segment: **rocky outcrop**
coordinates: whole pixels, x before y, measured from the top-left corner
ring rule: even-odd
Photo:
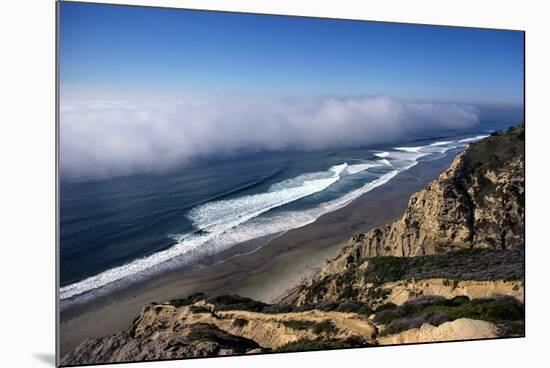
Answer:
[[[185,333],[177,334],[158,326],[149,330],[146,334],[134,335],[127,331],[104,337],[85,340],[76,349],[65,356],[61,361],[61,365],[84,365],[105,363],[173,359],[193,357],[207,357],[261,352],[265,350],[252,340],[232,335],[209,324],[194,324],[185,329]]]
[[[127,331],[96,339],[86,340],[62,359],[62,365],[68,365],[166,359],[229,355],[264,352],[280,349],[296,342],[321,340],[336,343],[345,343],[349,341],[362,345],[373,344],[377,331],[376,326],[364,315],[331,311],[307,310],[296,312],[283,312],[262,310],[269,306],[244,298],[228,296],[215,298],[220,304],[215,304],[210,300],[199,298],[157,305],[146,306]]]
[[[336,257],[325,264],[322,273],[336,273],[363,258],[378,256],[415,256],[435,254],[463,249],[478,248],[509,249],[523,247],[524,237],[524,127],[511,128],[506,134],[495,134],[483,140],[473,143],[457,156],[448,170],[441,174],[439,178],[411,197],[405,212],[400,219],[384,226],[352,237],[347,245]]]
[[[359,302],[373,309],[380,304],[390,302],[397,304],[425,295],[435,295],[450,298],[461,295],[467,296],[472,299],[490,297],[497,295],[511,295],[523,302],[523,268],[524,254],[523,249],[502,250],[488,249],[467,249],[454,252],[414,257],[376,257],[363,259],[358,262],[349,264],[338,273],[323,273],[314,278],[310,278],[277,300],[277,302],[295,305],[311,305],[349,301]]]
[[[333,258],[326,261],[319,272],[277,299],[278,303],[306,306],[312,305],[375,311],[387,305],[401,305],[425,297],[441,297],[447,300],[463,297],[477,301],[502,296],[512,297],[521,304],[524,298],[524,128],[520,126],[509,130],[504,134],[495,134],[470,146],[454,160],[450,168],[423,190],[413,195],[405,212],[400,219],[381,228],[353,236],[345,247]],[[507,322],[505,330],[521,334],[523,321]],[[409,316],[417,322],[421,316]]]
[[[518,280],[514,281],[504,281],[500,280],[490,281],[476,281],[472,280],[462,281],[451,281],[447,279],[431,279],[415,281],[402,281],[383,284],[381,288],[389,292],[384,302],[400,305],[417,298],[423,295],[438,296],[450,299],[460,296],[465,296],[471,299],[477,299],[490,298],[502,295],[512,296],[520,302],[524,303],[524,289],[523,282]]]
[[[430,324],[424,324],[419,328],[410,329],[396,334],[380,337],[378,341],[380,345],[391,345],[430,342],[481,339],[494,338],[498,336],[498,327],[491,323],[484,321],[463,318],[444,323],[436,327]]]
[[[404,301],[401,307],[389,302],[378,307],[375,312],[361,307],[352,312],[352,303],[341,303],[333,306],[320,304],[309,308],[291,307],[280,305],[269,305],[236,296],[226,296],[211,298],[200,297],[146,306],[127,331],[100,338],[86,340],[63,358],[60,365],[76,365],[231,355],[249,354],[276,351],[290,351],[422,342],[488,338],[521,334],[523,311],[521,303],[512,297],[483,298],[471,300],[466,296],[460,295],[451,299],[431,296]],[[445,315],[435,310],[447,311]],[[461,318],[465,315],[477,318]]]

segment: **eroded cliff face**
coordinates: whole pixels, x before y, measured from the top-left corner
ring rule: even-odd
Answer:
[[[367,257],[384,256],[406,257],[436,254],[470,248],[515,249],[524,245],[524,128],[520,126],[509,130],[506,134],[496,134],[472,144],[456,157],[449,169],[424,189],[411,196],[407,209],[401,218],[381,228],[374,229],[362,234],[356,234],[334,259],[327,261],[320,274],[337,273]]]
[[[66,355],[61,362],[61,366],[85,365],[139,361],[173,359],[230,355],[251,353],[265,351],[258,344],[251,340],[232,335],[209,324],[195,324],[187,327],[184,333],[175,333],[157,326],[151,328],[148,334],[136,336],[126,331],[104,337],[85,340],[73,351]]]
[[[199,296],[158,305],[147,305],[126,331],[100,338],[86,340],[62,360],[62,365],[69,365],[166,359],[171,359],[256,353],[275,351],[303,341],[315,341],[322,340],[326,345],[361,346],[373,344],[378,328],[364,315],[311,309],[296,312],[271,310],[271,306],[236,296],[225,296],[209,299]]]
[[[411,298],[398,306],[392,303],[386,303],[374,311],[361,305],[358,299],[333,305],[322,304],[305,307],[260,303],[251,299],[234,296],[223,296],[210,298],[200,295],[161,304],[147,305],[126,331],[104,337],[86,340],[63,358],[60,365],[75,365],[203,357],[270,352],[298,351],[347,347],[360,347],[389,344],[469,339],[490,338],[519,333],[512,328],[523,317],[521,303],[512,297],[502,297],[499,292],[506,292],[512,284],[501,286],[499,290],[491,289],[489,294],[482,290],[476,292],[485,298],[472,300],[464,295],[464,284],[454,288],[462,291],[450,299],[439,297]],[[446,310],[448,314],[434,313],[433,307]],[[500,295],[493,298],[484,297],[495,291]],[[400,295],[390,300],[398,302]],[[456,294],[448,292],[450,297]]]
[[[474,336],[478,339],[485,339],[498,337],[498,329],[494,324],[484,321],[462,318],[451,322],[444,323],[437,327],[430,324],[424,324],[420,327],[407,330],[396,334],[380,337],[378,341],[380,345],[410,344],[413,343],[438,342],[445,341],[468,340]]]
[[[476,248],[431,255],[412,257],[402,257],[382,256],[362,259],[356,262],[346,264],[344,268],[336,272],[329,272],[325,270],[315,277],[309,279],[279,298],[276,302],[286,304],[305,306],[323,303],[340,303],[344,301],[352,301],[374,309],[381,304],[390,302],[398,304],[423,296],[432,295],[450,298],[461,295],[474,299],[502,295],[511,295],[523,302],[523,268],[524,252],[522,248],[507,250]]]

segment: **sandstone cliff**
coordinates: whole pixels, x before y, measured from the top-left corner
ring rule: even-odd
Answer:
[[[504,249],[522,248],[524,241],[524,199],[525,195],[524,164],[524,126],[509,129],[505,134],[494,134],[487,138],[472,144],[456,157],[449,169],[424,189],[412,195],[405,213],[400,219],[391,223],[363,234],[356,234],[350,239],[349,243],[334,259],[327,261],[321,273],[337,273],[365,258],[377,256],[416,256],[437,254],[462,249],[481,248]]]
[[[488,322],[463,318],[450,322],[446,322],[437,327],[426,323],[420,327],[407,330],[393,335],[381,337],[379,340],[380,345],[391,345],[429,342],[444,341],[469,340],[474,336],[479,339],[486,338],[493,338],[498,336],[498,330],[494,324]]]
[[[316,343],[325,348],[344,346],[363,346],[374,344],[377,328],[365,315],[332,311],[323,311],[312,309],[293,310],[285,307],[283,309],[237,296],[222,296],[207,298],[200,293],[185,299],[146,306],[126,331],[100,338],[86,340],[62,359],[62,365],[73,365],[84,364],[215,356],[293,350],[304,344]]]
[[[412,257],[402,257],[382,256],[362,259],[348,263],[336,273],[333,267],[329,273],[324,269],[316,276],[306,280],[295,288],[279,298],[276,302],[294,305],[313,305],[321,303],[340,303],[346,301],[358,302],[374,310],[378,305],[389,302],[406,301],[425,295],[434,295],[449,298],[462,295],[472,298],[491,297],[497,295],[512,295],[523,302],[523,270],[524,252],[522,248],[509,250],[483,249],[468,249],[440,254]]]
[[[126,331],[104,337],[86,340],[62,359],[61,365],[74,365],[139,361],[246,354],[369,346],[384,344],[488,338],[517,335],[522,333],[518,326],[524,316],[522,306],[515,298],[502,296],[471,300],[464,295],[450,299],[429,297],[423,297],[404,302],[399,306],[392,303],[385,304],[374,310],[355,306],[351,303],[325,304],[303,307],[283,305],[270,305],[237,296],[207,297],[200,294],[162,304],[147,305]]]

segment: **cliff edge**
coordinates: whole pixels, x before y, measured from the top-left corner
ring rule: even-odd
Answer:
[[[401,218],[380,228],[373,229],[365,233],[354,235],[349,242],[335,258],[327,261],[321,274],[339,272],[365,258],[379,256],[387,256],[408,257],[439,254],[463,249],[484,248],[507,250],[523,248],[525,216],[524,212],[525,188],[524,126],[517,126],[502,134],[494,133],[489,137],[471,144],[455,158],[450,167],[424,189],[412,195],[405,212]]]

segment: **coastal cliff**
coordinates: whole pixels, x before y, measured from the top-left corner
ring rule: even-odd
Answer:
[[[524,199],[525,195],[524,172],[524,127],[510,128],[505,134],[494,134],[487,138],[469,145],[467,149],[457,156],[449,168],[423,190],[411,196],[406,210],[401,218],[380,228],[373,229],[365,233],[353,235],[347,246],[332,260],[325,266],[325,272],[337,272],[364,258],[378,256],[415,256],[430,255],[463,249],[484,248],[509,250],[523,247],[524,237]]]
[[[146,305],[127,330],[113,335],[86,340],[62,359],[62,365],[135,361],[305,350],[517,336],[524,336],[524,126],[518,126],[471,144],[457,156],[449,168],[423,190],[412,195],[403,216],[390,224],[353,236],[336,256],[326,261],[317,274],[305,280],[270,304],[235,295],[209,296],[200,293],[165,303]]]
[[[382,302],[391,291],[385,284],[399,281],[422,280],[439,278],[453,284],[462,280],[482,281],[488,284],[497,280],[521,280],[523,275],[524,223],[524,126],[510,128],[505,134],[494,134],[478,142],[471,144],[454,159],[450,167],[424,189],[412,195],[407,208],[401,218],[380,228],[373,229],[363,234],[355,234],[338,254],[325,262],[318,274],[306,280],[277,301],[286,303],[303,304],[340,300],[342,296],[357,295],[361,302],[374,306]]]
[[[365,315],[332,311],[322,311],[309,308],[296,308],[266,304],[238,296],[227,296],[207,297],[199,292],[185,299],[172,300],[166,303],[146,306],[126,331],[102,338],[86,340],[75,350],[64,357],[61,365],[71,365],[142,360],[173,359],[189,357],[199,357],[301,350],[313,347],[322,348],[372,345],[378,329]]]

